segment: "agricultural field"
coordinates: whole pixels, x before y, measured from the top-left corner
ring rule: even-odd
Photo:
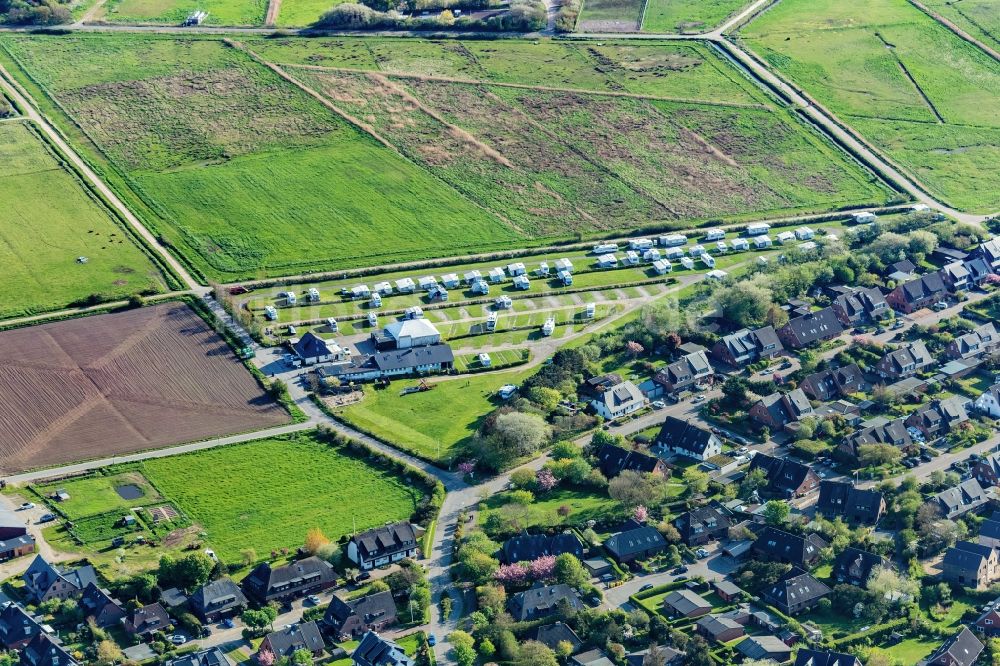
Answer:
[[[966,210],[992,212],[1000,205],[1000,177],[992,166],[1000,157],[1000,116],[994,112],[1000,100],[1000,64],[980,49],[964,41],[905,0],[783,0],[740,31],[743,41],[775,68],[802,87],[949,204]]]
[[[642,28],[643,32],[661,33],[699,34],[709,31],[721,24],[729,17],[750,3],[746,0],[647,0]]]
[[[643,12],[644,0],[585,0],[583,7],[577,22],[577,31],[582,32],[597,32],[601,33],[610,32],[635,32],[639,30]]]
[[[4,279],[0,288],[0,317],[16,317],[59,308],[93,297],[97,300],[117,300],[138,293],[152,294],[164,291],[166,286],[162,273],[125,228],[117,223],[108,209],[87,190],[78,178],[28,123],[16,121],[0,123],[0,204],[4,211],[4,222],[0,227],[0,262],[3,266]],[[5,99],[0,96],[0,117]]]
[[[252,549],[262,558],[274,550],[301,546],[309,529],[319,527],[330,540],[392,521],[409,519],[423,497],[423,489],[351,452],[326,445],[310,432],[168,457],[148,460],[141,464],[143,474],[207,532],[207,541],[224,561],[239,562],[243,550]]]
[[[572,42],[439,42],[415,40],[250,39],[245,48],[280,66],[298,85],[291,83],[231,43],[209,38],[83,34],[70,36],[5,35],[0,41],[9,62],[64,129],[154,230],[206,277],[224,281],[491,251],[644,227],[672,230],[721,218],[744,219],[886,201],[892,192],[820,136],[779,107],[709,48],[698,44],[596,44]]]
[[[185,304],[170,303],[117,313],[68,320],[0,333],[0,426],[6,434],[0,446],[0,472],[6,473],[126,453],[288,423],[288,414],[267,396],[220,337]]]
[[[442,464],[449,465],[476,432],[482,419],[500,403],[496,391],[505,384],[517,384],[534,371],[510,371],[460,378],[432,381],[433,390],[400,396],[402,389],[418,384],[416,380],[396,381],[385,390],[366,387],[364,400],[339,412],[337,416],[360,429],[392,443],[397,447]]]
[[[276,23],[278,27],[305,27],[314,23],[324,14],[337,5],[341,4],[344,0],[282,0]]]
[[[189,15],[198,10],[208,12],[203,25],[247,26],[258,26],[263,24],[268,4],[266,0],[110,0],[98,12],[94,19],[110,23],[135,24],[139,23],[181,25]]]
[[[65,491],[70,498],[57,503],[59,511],[70,520],[112,512],[127,513],[131,508],[164,501],[165,500],[139,471],[128,471],[118,473],[100,474],[33,486],[34,490],[43,496],[50,496],[59,491]],[[124,499],[126,494],[131,499]]]
[[[995,0],[920,0],[927,8],[993,49],[1000,49],[1000,15]]]

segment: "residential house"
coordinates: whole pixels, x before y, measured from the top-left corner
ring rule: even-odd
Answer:
[[[662,602],[665,611],[671,618],[694,618],[706,615],[712,611],[712,604],[701,596],[686,588],[682,588],[668,593]]]
[[[507,539],[502,546],[501,555],[504,563],[511,564],[523,561],[531,561],[544,556],[556,556],[567,553],[574,555],[579,560],[583,560],[583,546],[578,537],[572,532],[568,531],[551,536],[543,534],[528,534],[525,530],[523,534]]]
[[[781,580],[766,589],[762,595],[765,601],[774,606],[787,615],[793,615],[810,610],[824,597],[830,593],[831,589],[808,573],[794,566]]]
[[[896,381],[904,378],[913,376],[926,367],[932,365],[934,361],[922,340],[916,341],[902,345],[898,348],[885,354],[881,360],[877,363],[875,369],[878,375],[885,379]]]
[[[11,602],[4,602],[0,607],[0,649],[13,650],[20,650],[25,646],[37,635],[43,632],[41,624],[37,619],[18,604]]]
[[[580,397],[587,398],[598,398],[606,392],[623,381],[619,374],[608,373],[610,374],[599,375],[588,378],[578,387],[577,391]]]
[[[25,584],[24,590],[29,599],[37,604],[55,598],[64,600],[71,597],[78,597],[89,584],[97,582],[96,572],[92,566],[86,565],[75,568],[61,568],[47,562],[40,554],[32,562],[22,576]]]
[[[233,666],[233,663],[219,647],[213,647],[189,653],[167,662],[166,666]]]
[[[971,285],[971,279],[970,272],[963,261],[953,261],[941,267],[940,274],[948,289],[954,292],[968,289]]]
[[[549,586],[537,586],[525,591],[513,595],[509,598],[507,606],[510,613],[516,621],[525,621],[534,620],[546,617],[556,612],[562,604],[573,611],[582,609],[583,605],[576,593],[571,587],[565,584],[558,584]]]
[[[34,551],[35,545],[34,537],[29,534],[25,520],[19,515],[13,511],[0,508],[0,562],[26,555]]]
[[[785,393],[775,392],[757,401],[749,410],[749,415],[754,421],[775,431],[779,431],[787,426],[813,414],[813,409],[807,397],[801,388],[797,388]]]
[[[828,307],[790,319],[786,325],[777,330],[777,334],[779,338],[787,348],[800,349],[814,343],[831,340],[845,331],[832,307]]]
[[[722,450],[722,440],[713,433],[691,421],[682,419],[672,416],[667,416],[655,440],[654,447],[662,452],[680,455],[698,460],[704,461],[720,454]]]
[[[984,589],[1000,577],[1000,562],[997,551],[989,546],[967,541],[959,541],[947,551],[942,562],[942,576],[945,580],[966,587],[978,589]]]
[[[126,632],[142,639],[148,638],[158,632],[166,632],[168,627],[172,626],[172,620],[161,604],[157,602],[137,608],[126,615],[122,621]]]
[[[292,350],[305,365],[348,360],[350,354],[334,343],[322,339],[311,332],[306,332],[301,338],[292,345]]]
[[[435,326],[428,320],[424,318],[398,320],[383,328],[381,335],[372,334],[379,349],[405,349],[435,345],[441,343],[441,335]]]
[[[768,480],[768,490],[773,494],[785,497],[800,497],[816,489],[819,485],[820,478],[810,466],[785,458],[776,458],[759,452],[753,459],[749,468],[748,474],[758,469],[763,470]]]
[[[365,570],[399,561],[406,558],[415,558],[419,556],[419,546],[414,528],[407,520],[382,526],[352,536],[347,545],[347,557],[363,570]]]
[[[989,416],[995,419],[1000,418],[1000,382],[991,386],[976,398],[973,404],[974,409],[979,413]]]
[[[43,632],[35,635],[31,640],[22,650],[20,656],[20,666],[77,666],[77,663],[72,657],[62,646],[58,638]]]
[[[625,660],[626,666],[648,666],[650,663],[659,664],[663,666],[683,666],[687,654],[668,646],[656,646],[652,657],[650,657],[651,651],[649,648],[627,654]]]
[[[725,601],[731,603],[735,602],[741,599],[744,592],[740,587],[727,580],[714,580],[712,584],[713,591],[721,598]]]
[[[849,546],[836,556],[830,576],[839,583],[851,584],[860,587],[864,587],[871,577],[874,570],[878,567],[886,566],[886,562],[881,556]]]
[[[993,548],[1000,548],[1000,520],[992,519],[984,519],[979,526],[979,532],[978,543]]]
[[[376,632],[368,632],[362,639],[352,655],[353,666],[415,666],[415,660],[407,655],[401,646],[390,640],[381,638]]]
[[[752,551],[756,559],[792,564],[807,571],[820,557],[822,549],[829,546],[822,538],[815,534],[811,534],[805,537],[789,533],[771,526],[765,526],[757,533],[757,539],[753,542]]]
[[[863,373],[856,362],[842,367],[824,370],[808,375],[800,382],[799,387],[806,395],[815,400],[824,402],[846,397],[864,390],[866,385]]]
[[[194,592],[190,599],[190,605],[194,614],[200,618],[202,622],[211,623],[217,622],[226,617],[230,617],[241,613],[248,604],[248,600],[238,585],[229,578],[223,577],[206,584]]]
[[[715,504],[697,508],[682,514],[674,520],[674,525],[680,533],[682,541],[690,547],[700,546],[714,539],[724,539],[733,523],[728,514]]]
[[[800,648],[796,655],[796,659],[793,666],[862,666],[862,662],[858,657],[854,655],[829,651],[820,651],[807,648]]]
[[[902,448],[912,447],[912,441],[903,419],[899,418],[891,421],[865,426],[844,438],[838,446],[838,452],[852,459],[858,459],[861,446],[876,444],[887,444]]]
[[[929,306],[947,297],[948,291],[947,286],[940,272],[934,272],[923,275],[900,284],[886,296],[886,300],[894,309],[908,314]]]
[[[709,614],[698,620],[696,624],[696,631],[707,639],[714,642],[727,643],[745,635],[746,631],[744,626],[730,618],[718,615]]]
[[[831,306],[842,324],[846,326],[856,326],[863,323],[874,322],[887,317],[891,311],[883,294],[879,289],[872,287],[855,287],[835,298]]]
[[[963,626],[957,635],[949,639],[924,662],[926,666],[972,666],[976,663],[984,649],[984,645],[967,627]]]
[[[973,467],[971,471],[972,475],[983,487],[987,487],[1000,485],[1000,453],[994,453],[987,456],[981,457]],[[995,386],[1000,387],[1000,385]]]
[[[743,329],[722,337],[713,348],[712,353],[716,359],[731,366],[740,367],[780,354],[784,349],[772,325],[755,329]]]
[[[1000,345],[1000,338],[993,322],[988,322],[978,326],[970,332],[957,337],[950,343],[946,351],[948,357],[954,359],[960,359],[981,358],[997,350]]]
[[[283,566],[272,567],[270,563],[263,563],[257,566],[241,583],[243,591],[247,598],[263,605],[272,601],[285,601],[310,595],[333,587],[336,581],[336,575],[330,564],[316,557],[308,557]]]
[[[699,385],[711,384],[714,372],[704,349],[687,355],[659,370],[652,379],[655,383],[662,387],[667,394],[675,394]]]
[[[971,511],[978,512],[990,499],[975,478],[971,478],[956,486],[936,494],[931,501],[939,506],[944,516],[950,519],[957,518]]]
[[[757,635],[747,637],[736,646],[736,650],[746,659],[753,660],[764,660],[769,659],[781,665],[790,660],[792,649],[777,637],[772,635]]]
[[[628,520],[621,530],[606,539],[603,545],[617,562],[621,564],[626,564],[634,561],[646,559],[660,552],[666,548],[667,544],[662,534],[656,529],[633,520]]]
[[[968,399],[960,396],[952,396],[945,399],[936,399],[913,412],[905,420],[905,424],[909,427],[914,427],[921,431],[928,441],[945,435],[953,429],[969,420],[965,407],[969,403]]]
[[[667,469],[665,463],[657,457],[648,455],[632,449],[627,449],[610,444],[603,444],[596,454],[599,468],[604,476],[610,479],[615,477],[625,470],[631,470],[636,472],[653,474],[657,476],[663,476]]]
[[[305,650],[317,657],[324,652],[325,644],[317,623],[313,620],[289,625],[280,630],[269,633],[261,642],[258,652],[269,652],[279,659],[286,657],[290,658],[296,651]]]
[[[397,614],[395,603],[390,591],[383,591],[346,601],[334,595],[323,618],[323,626],[339,641],[350,640],[371,631],[380,631],[396,622]]]
[[[984,611],[974,623],[976,630],[990,637],[995,637],[1000,636],[1000,597],[986,604]]]
[[[994,272],[1000,272],[1000,237],[995,237],[984,242],[973,252],[973,256],[978,256],[983,258]]]
[[[583,642],[575,632],[568,625],[558,621],[551,624],[541,626],[535,631],[534,639],[554,650],[558,647],[560,643],[567,643],[571,646],[571,650],[570,654],[576,653],[583,646]]]
[[[970,283],[977,286],[981,285],[994,271],[982,257],[975,256],[965,260],[965,267],[969,272]]]
[[[589,402],[591,406],[597,414],[608,420],[619,418],[643,408],[647,403],[647,399],[641,390],[632,382],[626,380],[610,388]]]
[[[615,666],[614,662],[610,660],[602,650],[595,648],[571,657],[568,661],[569,666]]]
[[[843,482],[822,480],[820,484],[820,492],[816,510],[828,519],[832,520],[839,516],[850,523],[873,526],[879,521],[886,509],[886,502],[881,492],[873,489],[864,489],[856,488],[851,482]]]
[[[95,583],[91,582],[84,591],[79,601],[79,607],[86,619],[92,619],[97,627],[106,628],[119,625],[126,615],[125,609],[120,602],[112,597],[108,591],[98,587]]]

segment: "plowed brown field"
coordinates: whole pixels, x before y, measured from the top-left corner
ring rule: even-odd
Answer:
[[[224,341],[185,304],[171,303],[119,313],[82,318],[0,333],[0,474],[142,450],[278,425],[290,421],[286,412],[265,394],[251,375],[242,367]]]

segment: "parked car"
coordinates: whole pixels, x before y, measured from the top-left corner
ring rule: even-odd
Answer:
[[[222,626],[226,628],[230,628],[230,629],[235,627],[235,623],[233,619],[231,618],[227,618],[222,621]]]
[[[320,604],[321,600],[319,596],[317,595],[310,595],[307,597],[307,601],[311,604],[315,606]]]
[[[173,644],[178,646],[183,645],[187,642],[187,638],[185,636],[178,634],[174,634],[169,637],[169,641]]]
[[[706,401],[706,397],[703,395],[699,395],[694,398],[692,402],[696,404]]]
[[[27,510],[34,509],[36,505],[34,503],[30,502],[25,502],[20,505],[20,510]]]
[[[899,320],[897,320],[891,327],[892,330],[897,330],[903,328],[905,325],[903,321]]]
[[[664,402],[662,400],[652,401],[651,405],[654,409],[658,409],[656,410],[662,409],[666,406]]]
[[[648,583],[643,585],[639,588],[639,592],[647,591],[648,590],[653,589],[654,585],[652,583]]]
[[[688,573],[688,567],[684,565],[682,565],[677,567],[671,572],[676,575]]]
[[[47,523],[56,520],[56,515],[52,513],[46,513],[39,518],[39,523]]]
[[[931,454],[926,453],[922,453],[924,454],[921,454],[920,459],[925,462],[931,462],[932,458]]]
[[[434,634],[430,634],[427,638],[428,645],[432,646],[432,647],[436,645],[437,642],[436,637]]]
[[[696,552],[696,555],[700,558],[704,558],[709,556],[711,554],[707,550],[703,548],[699,548]]]
[[[362,571],[355,578],[355,582],[365,581],[371,578],[370,572]]]

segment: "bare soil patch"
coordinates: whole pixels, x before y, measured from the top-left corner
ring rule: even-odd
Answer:
[[[0,472],[7,473],[154,448],[268,427],[288,422],[288,416],[261,388],[235,357],[224,341],[184,304],[171,303],[119,313],[82,318],[0,333],[0,427],[6,435],[0,441]]]

